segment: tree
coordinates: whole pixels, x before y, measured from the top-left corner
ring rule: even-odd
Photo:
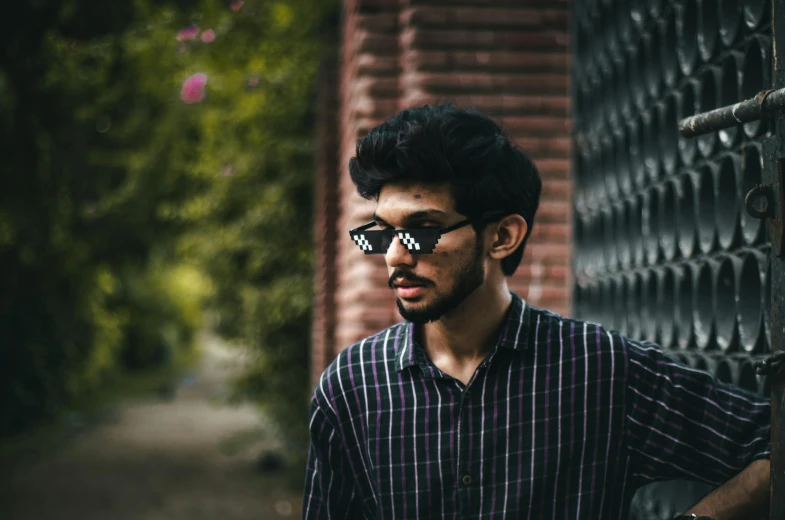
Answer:
[[[91,3],[61,0],[18,5],[19,16],[4,17],[0,41],[6,51],[0,64],[0,265],[5,275],[0,282],[0,404],[4,411],[0,433],[16,432],[37,417],[55,412],[75,396],[95,390],[121,367],[161,362],[187,347],[205,301],[220,317],[220,333],[254,349],[254,362],[239,388],[242,393],[272,404],[267,407],[275,416],[290,419],[292,402],[305,409],[308,387],[306,374],[310,299],[310,191],[313,162],[313,80],[319,57],[319,27],[336,6],[320,0],[153,3],[145,0]]]

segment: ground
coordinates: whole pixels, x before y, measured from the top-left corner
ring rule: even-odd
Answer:
[[[178,380],[176,385],[144,399],[118,406],[103,420],[51,448],[15,458],[12,467],[3,469],[0,485],[0,518],[7,520],[266,520],[300,517],[300,496],[285,489],[280,475],[259,475],[257,461],[261,452],[274,452],[278,448],[271,427],[252,405],[229,406],[225,400],[227,383],[242,363],[239,353],[208,335],[200,343],[203,355],[198,367]]]

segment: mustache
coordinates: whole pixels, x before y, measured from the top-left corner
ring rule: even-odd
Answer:
[[[395,270],[389,279],[388,284],[389,288],[394,288],[394,281],[406,281],[410,283],[426,285],[433,284],[430,280],[418,276],[406,271],[399,271]]]

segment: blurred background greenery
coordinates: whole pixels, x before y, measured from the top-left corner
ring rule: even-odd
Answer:
[[[15,13],[0,20],[0,343],[0,438],[11,438],[54,419],[76,401],[100,393],[115,379],[154,368],[177,368],[189,360],[197,331],[209,325],[227,340],[250,350],[250,362],[234,388],[237,398],[252,398],[278,423],[294,446],[306,442],[311,284],[311,190],[314,160],[314,85],[321,52],[323,28],[338,7],[336,0],[132,1],[93,2],[33,0],[16,4]]]

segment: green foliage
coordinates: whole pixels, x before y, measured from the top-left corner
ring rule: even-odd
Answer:
[[[128,0],[99,4],[62,0],[18,5],[19,15],[0,20],[0,43],[6,51],[0,62],[0,257],[0,403],[0,434],[17,431],[40,417],[53,414],[73,399],[96,390],[124,369],[176,362],[187,354],[206,307],[219,316],[219,333],[253,350],[252,363],[237,388],[239,396],[256,398],[285,428],[290,439],[302,439],[306,417],[311,267],[311,179],[313,168],[313,91],[320,50],[319,29],[338,7],[336,0],[247,0],[238,11],[220,2]],[[187,104],[179,98],[184,80],[195,73],[207,74],[207,84],[202,102]],[[193,24],[193,35],[177,38],[178,32]]]
[[[236,388],[238,397],[255,399],[281,427],[296,456],[303,454],[307,423],[308,377],[312,282],[311,192],[314,162],[314,83],[320,57],[320,28],[338,4],[331,1],[297,0],[284,2],[247,2],[239,16],[227,16],[226,12],[205,10],[198,26],[216,28],[216,40],[208,45],[194,45],[192,50],[200,67],[193,66],[188,72],[205,71],[209,77],[207,97],[198,108],[199,157],[194,167],[202,176],[218,179],[210,196],[179,208],[170,215],[176,219],[204,218],[203,224],[178,243],[180,255],[201,258],[216,284],[212,304],[219,317],[218,330],[223,336],[253,349],[252,363]]]

